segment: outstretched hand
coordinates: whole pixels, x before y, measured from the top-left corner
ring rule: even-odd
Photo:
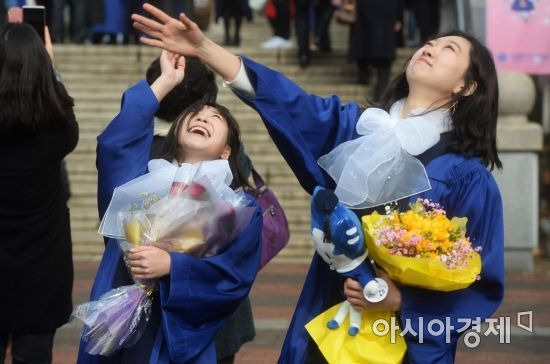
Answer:
[[[180,13],[179,20],[171,17],[159,9],[145,2],[143,9],[150,14],[155,17],[158,21],[136,14],[132,14],[133,26],[150,37],[141,37],[140,40],[144,44],[168,50],[175,53],[193,57],[197,57],[200,49],[207,38],[203,34],[196,23],[192,22],[186,15]]]

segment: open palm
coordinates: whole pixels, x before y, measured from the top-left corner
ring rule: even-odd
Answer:
[[[206,38],[198,26],[182,13],[179,20],[171,17],[159,9],[149,4],[144,4],[143,9],[154,16],[158,21],[147,18],[137,14],[132,14],[133,26],[147,35],[152,38],[141,37],[140,41],[145,44],[168,50],[172,52],[192,57],[196,57],[199,49]]]

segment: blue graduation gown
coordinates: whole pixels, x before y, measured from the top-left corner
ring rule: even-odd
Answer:
[[[448,216],[464,216],[468,218],[467,231],[475,246],[481,246],[482,267],[481,278],[466,289],[453,292],[439,292],[404,286],[400,287],[402,298],[401,322],[409,321],[417,335],[409,334],[405,335],[410,363],[453,363],[457,341],[464,324],[459,319],[487,318],[494,313],[502,301],[504,288],[503,219],[500,193],[492,176],[477,158],[466,158],[460,154],[446,153],[432,160],[425,166],[433,189],[412,198],[424,197],[439,203],[446,209]],[[245,68],[256,93],[255,98],[250,99],[245,95],[239,95],[243,101],[258,111],[277,147],[297,177],[303,188],[311,194],[315,186],[334,187],[334,181],[317,165],[317,159],[341,143],[357,137],[355,126],[360,114],[360,107],[354,103],[343,105],[337,96],[323,98],[308,94],[283,75],[243,57]],[[309,337],[304,325],[333,304],[343,299],[341,278],[315,253],[281,352],[279,363],[302,363],[307,356]],[[454,327],[447,342],[444,334],[439,336],[431,335],[427,330],[428,321],[438,318],[444,322],[447,316]],[[419,317],[424,317],[424,343],[419,343]]]
[[[261,209],[255,204],[256,210],[249,225],[241,233],[223,252],[215,256],[201,259],[182,253],[171,253],[171,275],[160,279],[159,291],[154,300],[151,320],[147,325],[146,331],[136,345],[117,352],[110,357],[94,356],[85,353],[82,341],[77,363],[216,363],[216,357],[213,339],[219,328],[248,294],[256,275],[260,257],[260,241],[262,225]],[[120,112],[98,138],[97,155],[98,183],[98,205],[100,219],[105,212],[115,187],[146,173],[153,136],[153,117],[158,108],[158,103],[148,84],[144,81],[140,81],[124,93]],[[104,293],[115,287],[132,283],[115,240],[106,238],[106,248],[92,288],[91,300],[95,300]]]

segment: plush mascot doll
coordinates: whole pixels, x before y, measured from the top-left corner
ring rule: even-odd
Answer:
[[[331,268],[344,276],[358,281],[363,287],[364,297],[371,302],[378,302],[384,299],[388,292],[388,286],[385,281],[377,277],[367,257],[367,252],[360,221],[354,213],[339,202],[338,198],[333,191],[317,186],[314,191],[311,204],[311,231],[316,251]],[[361,323],[361,313],[353,308],[348,301],[344,301],[335,317],[326,324],[329,329],[337,329],[342,323],[349,312],[350,318],[350,327],[347,334],[354,336],[358,334]]]

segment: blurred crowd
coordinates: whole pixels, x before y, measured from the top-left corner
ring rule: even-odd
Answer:
[[[357,66],[357,83],[369,84],[372,72],[377,74],[374,90],[374,100],[378,99],[389,81],[391,65],[396,56],[396,46],[416,46],[439,32],[441,7],[452,2],[443,0],[214,0],[149,0],[148,2],[162,9],[173,17],[183,11],[205,31],[211,20],[222,20],[224,32],[224,45],[239,46],[241,42],[241,26],[244,20],[251,21],[254,14],[268,17],[274,35],[260,45],[266,49],[289,49],[296,48],[299,65],[303,68],[308,67],[313,56],[322,57],[322,53],[331,52],[330,24],[334,20],[349,26],[348,60]],[[11,7],[26,5],[44,5],[46,9],[46,19],[53,43],[132,44],[138,42],[138,36],[131,26],[130,14],[141,11],[144,0],[121,0],[117,1],[99,0],[0,0],[4,3],[1,11],[5,12]],[[295,42],[291,37],[293,32],[295,36]]]
[[[60,43],[69,42],[77,44],[89,43],[96,44],[121,44],[136,43],[136,38],[130,20],[130,14],[140,11],[144,0],[123,0],[117,1],[99,0],[2,0],[0,19],[5,19],[5,14],[9,8],[27,5],[43,5],[46,9],[46,22],[49,28],[53,43]],[[169,14],[175,15],[182,11],[194,17],[194,0],[147,0],[152,4],[163,9]]]

